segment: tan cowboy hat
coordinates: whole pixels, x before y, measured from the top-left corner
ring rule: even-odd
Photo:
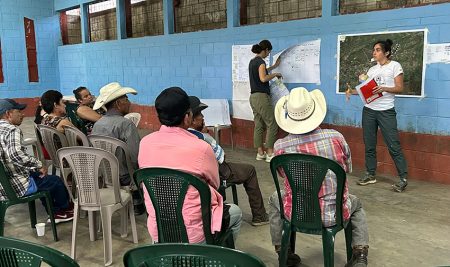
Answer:
[[[93,109],[96,110],[100,108],[110,102],[120,97],[130,93],[136,95],[137,91],[134,89],[130,87],[123,87],[117,82],[113,82],[104,86],[100,89],[100,93],[98,97],[95,102]]]
[[[304,87],[299,87],[291,90],[289,95],[287,95],[279,99],[275,107],[275,119],[280,128],[289,133],[296,134],[302,134],[307,133],[317,128],[321,124],[325,117],[327,109],[325,98],[322,92],[318,89],[308,92]]]

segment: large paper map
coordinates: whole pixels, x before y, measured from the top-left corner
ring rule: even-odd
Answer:
[[[280,65],[271,72],[278,72],[282,74],[284,83],[320,83],[320,47],[321,39],[312,41],[304,42],[290,47],[273,56],[273,62],[275,62],[279,56],[281,60]]]

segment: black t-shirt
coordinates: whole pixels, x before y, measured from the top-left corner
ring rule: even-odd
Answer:
[[[269,82],[262,82],[259,77],[259,67],[262,63],[266,68],[266,63],[261,57],[257,56],[251,60],[249,64],[249,76],[251,91],[251,93],[261,92],[262,93],[270,94],[270,91]],[[266,70],[266,74],[268,74],[267,69]]]

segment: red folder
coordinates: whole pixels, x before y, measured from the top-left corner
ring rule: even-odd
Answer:
[[[373,91],[377,84],[374,79],[371,79],[357,86],[356,85],[356,89],[361,98],[363,102],[367,104],[370,103],[383,96],[383,94],[381,93],[374,94]]]

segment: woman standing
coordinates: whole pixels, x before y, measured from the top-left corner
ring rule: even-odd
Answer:
[[[378,64],[370,68],[367,74],[368,79],[374,79],[378,85],[373,89],[373,94],[382,93],[382,97],[364,106],[363,110],[362,119],[363,135],[365,147],[365,156],[366,172],[365,176],[358,181],[358,185],[366,185],[376,183],[375,173],[377,165],[376,153],[377,133],[379,127],[390,154],[395,163],[400,181],[392,185],[394,191],[400,192],[404,191],[407,185],[407,164],[401,148],[397,126],[396,113],[394,105],[394,95],[403,92],[403,69],[399,63],[390,59],[391,55],[392,40],[388,39],[384,41],[377,41],[373,46],[373,58]],[[356,90],[350,90],[346,92],[347,97],[351,94],[357,94]]]
[[[254,116],[254,121],[255,125],[254,132],[254,146],[258,149],[256,160],[264,160],[268,163],[274,156],[273,151],[273,147],[278,129],[278,127],[274,117],[274,110],[271,103],[270,94],[269,81],[276,77],[281,79],[282,75],[279,73],[273,73],[269,74],[269,72],[280,64],[279,57],[273,66],[267,68],[264,59],[271,53],[272,46],[269,40],[263,40],[258,44],[253,45],[252,52],[257,55],[249,62],[249,75],[251,91],[250,103]],[[266,139],[266,147],[267,151],[265,151],[263,144],[263,136],[264,130],[267,130]]]

